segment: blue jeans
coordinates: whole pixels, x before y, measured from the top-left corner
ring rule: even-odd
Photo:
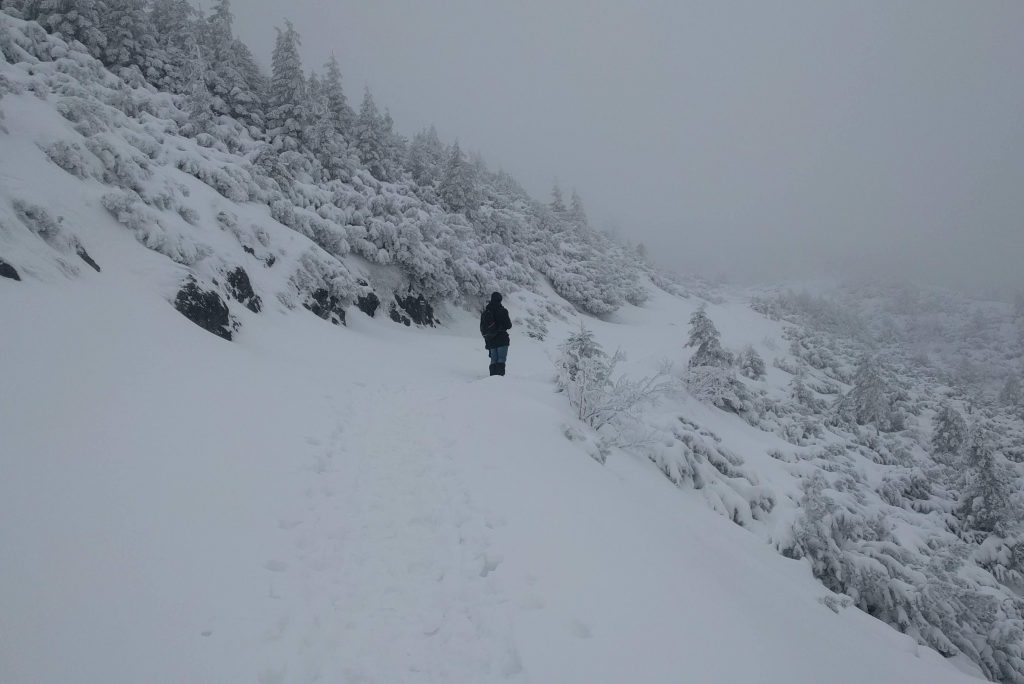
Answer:
[[[505,346],[493,348],[488,351],[490,358],[492,364],[501,363],[505,363],[507,356],[509,346]]]

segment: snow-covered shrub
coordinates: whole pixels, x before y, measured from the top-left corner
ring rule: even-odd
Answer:
[[[288,280],[289,288],[278,294],[279,300],[289,308],[304,306],[323,318],[342,324],[345,317],[344,310],[361,294],[363,289],[343,264],[318,248],[312,247],[303,253],[299,259],[297,267]]]
[[[751,345],[747,345],[738,356],[740,374],[752,380],[760,380],[764,378],[766,374],[765,362],[755,349]]]
[[[62,116],[73,124],[73,128],[79,133],[87,138],[110,130],[111,119],[110,115],[111,109],[93,100],[75,96],[67,96],[59,99],[57,103],[57,110]]]
[[[86,148],[99,159],[103,167],[103,181],[108,184],[139,192],[152,175],[149,159],[134,152],[132,148],[111,135],[100,133],[87,138],[85,142]]]
[[[137,194],[130,191],[121,191],[106,194],[100,199],[104,207],[117,221],[131,230],[138,241],[151,250],[156,251],[183,265],[193,265],[213,252],[208,246],[200,244],[178,232],[170,230],[166,227],[157,213],[148,208]]]
[[[60,254],[77,256],[95,271],[101,271],[100,267],[90,256],[79,238],[74,234],[66,229],[63,224],[63,217],[58,217],[55,221],[44,208],[15,198],[13,205],[16,214],[21,222],[29,229]],[[78,268],[62,259],[58,259],[58,263],[66,274],[74,276],[78,274]]]
[[[609,356],[595,339],[592,332],[581,324],[579,330],[571,334],[560,346],[561,353],[557,362],[557,382],[560,389],[566,393],[578,419],[597,430],[608,425],[636,420],[638,409],[655,400],[667,391],[666,376],[662,373],[632,381],[624,376],[614,377],[616,366],[624,357],[620,350]]]
[[[86,178],[92,176],[91,163],[86,160],[86,152],[77,142],[57,141],[43,148],[43,149],[49,159],[63,170],[79,178]]]

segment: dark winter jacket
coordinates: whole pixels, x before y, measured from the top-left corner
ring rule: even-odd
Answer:
[[[501,296],[495,292],[491,300],[482,313],[480,323],[480,331],[485,341],[485,346],[487,350],[510,345],[510,338],[508,332],[512,325],[508,311],[501,303]]]

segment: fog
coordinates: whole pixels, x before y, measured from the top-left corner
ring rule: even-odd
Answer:
[[[306,68],[319,68],[332,51],[341,62],[348,97],[357,108],[366,84],[407,136],[433,123],[444,138],[480,152],[492,168],[506,168],[536,196],[547,199],[553,180],[579,191],[595,226],[644,243],[663,265],[746,280],[814,277],[826,274],[879,273],[957,287],[1024,287],[1024,3],[939,1],[637,2],[601,0],[517,0],[375,1],[233,0],[237,32],[268,65],[276,26],[288,16],[301,34]]]

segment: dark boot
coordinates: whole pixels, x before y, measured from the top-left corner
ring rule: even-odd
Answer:
[[[504,376],[505,374],[505,363],[499,363],[495,365],[497,366],[497,375]]]
[[[492,363],[489,367],[490,376],[494,376],[499,374],[498,370],[499,364],[493,363]]]

